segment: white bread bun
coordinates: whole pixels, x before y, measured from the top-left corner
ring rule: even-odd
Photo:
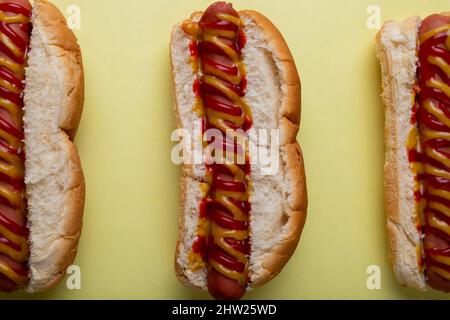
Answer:
[[[75,135],[81,115],[84,97],[83,71],[80,50],[73,32],[67,27],[65,18],[55,6],[44,0],[38,0],[34,3],[32,21],[33,27],[26,71],[26,82],[24,96],[24,121],[26,158],[25,169],[25,176],[28,204],[28,225],[30,232],[29,284],[27,288],[27,292],[39,292],[49,289],[64,277],[67,267],[72,264],[76,253],[81,230],[85,191],[84,179],[78,152],[72,141]]]
[[[391,21],[386,22],[376,39],[377,56],[381,64],[383,92],[382,96],[385,106],[385,209],[387,216],[387,230],[390,255],[397,280],[402,285],[423,290],[427,288],[426,278],[420,267],[422,251],[421,235],[417,227],[418,216],[414,194],[415,175],[408,160],[407,149],[409,135],[414,126],[411,124],[413,91],[417,81],[416,76],[418,29],[421,21],[419,17],[412,17],[404,21],[398,22]]]
[[[251,247],[249,288],[262,285],[277,275],[288,261],[297,246],[306,217],[307,197],[304,167],[301,149],[296,140],[300,119],[300,81],[293,58],[281,34],[269,20],[255,11],[240,11],[239,14],[245,25],[243,29],[247,40],[243,53],[244,62],[246,66],[248,86],[245,100],[252,110],[253,120],[253,128],[280,129],[281,133],[280,160],[280,169],[277,175],[261,175],[259,164],[252,165],[250,177],[252,181],[250,223]],[[199,183],[204,180],[206,170],[204,165],[184,165],[181,178],[179,236],[176,253],[176,272],[179,279],[187,286],[207,289],[206,270],[191,271],[188,256],[196,239],[199,211],[199,204],[203,196]],[[170,51],[174,85],[174,103],[178,128],[184,128],[193,132],[194,121],[201,119],[192,111],[196,98],[192,89],[195,77],[189,62],[190,58],[189,49],[190,38],[182,29],[181,22],[173,30],[171,40]],[[199,20],[202,13],[193,14],[192,19]]]

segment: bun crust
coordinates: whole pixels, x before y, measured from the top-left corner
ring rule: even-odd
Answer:
[[[59,116],[59,127],[65,131],[73,141],[76,134],[83,110],[84,98],[84,75],[81,52],[77,39],[73,31],[68,28],[66,19],[56,6],[46,0],[36,0],[33,11],[40,26],[47,37],[49,46],[54,46],[59,48],[60,54],[59,58],[65,70],[60,72],[64,77],[64,86],[62,87],[64,99],[61,104]]]
[[[281,133],[281,144],[284,166],[284,179],[288,186],[290,193],[286,198],[286,204],[285,209],[277,214],[286,218],[284,227],[287,231],[279,241],[268,251],[264,255],[252,258],[256,260],[262,259],[257,271],[253,270],[252,286],[256,287],[264,284],[274,278],[286,264],[296,249],[306,220],[307,210],[307,199],[306,178],[302,152],[297,140],[301,117],[301,83],[295,62],[287,44],[279,30],[274,26],[272,22],[263,15],[253,10],[244,10],[239,12],[243,18],[252,21],[261,32],[267,43],[268,47],[273,50],[274,59],[279,72],[279,80],[285,88],[281,101],[283,102],[278,113],[278,127]]]
[[[76,254],[81,231],[85,197],[85,182],[78,152],[72,140],[75,136],[81,116],[84,99],[84,76],[80,49],[74,34],[67,26],[64,16],[54,5],[45,0],[36,0],[33,9],[33,27],[26,79],[24,99],[25,105],[24,125],[25,129],[25,147],[27,155],[25,167],[25,180],[27,187],[28,207],[28,224],[30,231],[30,280],[27,292],[41,292],[49,289],[55,285],[65,276],[67,267],[72,264]]]
[[[380,62],[382,70],[383,98],[385,109],[385,181],[384,185],[385,193],[385,209],[387,216],[387,232],[390,256],[395,274],[398,281],[402,285],[423,290],[427,288],[425,276],[420,268],[422,250],[421,237],[417,225],[419,220],[414,195],[415,174],[410,165],[407,154],[407,146],[410,132],[415,128],[410,122],[412,111],[412,100],[416,83],[416,73],[418,30],[420,23],[420,17],[412,17],[401,22],[386,22],[376,39],[377,56]]]
[[[262,285],[277,275],[285,265],[296,248],[306,219],[307,199],[305,171],[301,149],[296,140],[300,122],[300,81],[294,61],[289,49],[280,32],[266,17],[254,11],[247,10],[238,12],[244,21],[247,44],[244,50],[244,61],[247,66],[248,92],[258,92],[263,98],[268,94],[274,96],[273,100],[267,102],[253,96],[246,98],[254,114],[254,126],[258,128],[273,129],[280,128],[280,172],[273,177],[263,177],[255,172],[257,168],[252,169],[251,179],[254,183],[250,201],[252,206],[251,221],[252,252],[250,258],[251,287]],[[204,175],[204,167],[196,165],[183,165],[180,192],[179,238],[177,245],[175,267],[177,276],[185,286],[206,289],[206,273],[204,269],[194,272],[190,270],[187,256],[196,237],[196,224],[198,220],[198,208],[202,195],[199,185]],[[174,101],[177,128],[187,128],[191,130],[195,119],[192,112],[195,100],[192,88],[194,77],[189,61],[189,54],[186,49],[190,40],[181,29],[181,24],[177,24],[172,33],[170,51],[173,77]],[[200,19],[202,12],[195,12],[190,18],[194,20]]]

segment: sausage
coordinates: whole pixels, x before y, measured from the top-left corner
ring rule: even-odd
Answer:
[[[0,171],[0,291],[11,292],[24,286],[28,279],[27,263],[28,255],[28,231],[26,225],[26,205],[24,179],[23,130],[22,126],[23,90],[24,70],[26,63],[26,54],[30,41],[31,25],[30,21],[31,13],[31,4],[26,0],[0,0],[0,115],[0,158],[1,162]]]
[[[190,21],[185,23],[183,30],[192,37],[191,49],[195,72],[199,72],[194,90],[198,101],[197,105],[201,106],[200,113],[204,121],[204,129],[218,129],[226,136],[227,131],[248,130],[251,126],[251,112],[244,99],[246,92],[246,74],[241,52],[245,42],[241,28],[242,24],[239,15],[229,3],[217,2],[209,7],[202,16],[199,22]],[[207,275],[208,289],[211,295],[217,299],[239,299],[245,294],[248,283],[248,269],[250,250],[249,214],[250,210],[249,197],[249,182],[250,164],[247,152],[240,144],[223,138],[220,142],[225,152],[229,146],[233,146],[235,160],[240,155],[244,163],[218,164],[207,165],[207,176],[208,191],[201,203],[207,203],[205,214],[199,219],[206,220],[199,225],[208,225],[206,246],[202,255],[206,261],[208,273]]]
[[[419,107],[418,125],[423,155],[424,174],[421,178],[424,189],[424,197],[426,201],[423,224],[425,263],[425,273],[427,277],[428,284],[433,288],[450,293],[450,215],[450,181],[449,177],[450,171],[450,140],[442,138],[442,133],[450,132],[448,125],[450,118],[450,91],[445,91],[445,86],[449,83],[450,75],[446,72],[446,68],[450,63],[450,47],[447,42],[450,19],[449,15],[435,14],[425,19],[420,26],[419,33],[420,44],[419,49],[418,83],[419,89],[417,96]]]
[[[237,300],[241,298],[245,295],[246,291],[245,287],[241,286],[235,281],[221,274],[214,269],[210,269],[207,276],[208,288],[209,293],[216,299],[221,300]]]
[[[447,24],[450,24],[450,15],[442,14],[434,14],[429,16],[422,21],[420,26],[419,29],[419,37],[434,29]]]

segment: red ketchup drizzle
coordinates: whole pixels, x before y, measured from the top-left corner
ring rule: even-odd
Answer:
[[[17,244],[16,244],[8,239],[0,236],[0,243],[4,244],[17,251],[19,251],[21,250],[21,246]]]
[[[192,249],[194,253],[197,253],[201,255],[202,259],[206,259],[207,245],[207,238],[204,236],[198,236],[196,240],[194,242]]]
[[[207,255],[208,254],[207,258],[210,260],[215,260],[229,269],[234,270],[238,272],[244,272],[245,270],[245,265],[242,263],[237,261],[236,259],[225,252],[218,246],[216,246],[213,242],[212,237],[208,243]],[[243,250],[246,249],[242,246],[239,251]],[[249,253],[245,252],[243,253],[247,254]]]
[[[29,233],[26,224],[25,214],[26,202],[24,196],[24,191],[23,170],[17,179],[0,172],[0,184],[7,187],[15,192],[20,194],[21,202],[20,206],[15,206],[5,197],[0,197],[0,203],[4,206],[0,208],[0,225],[16,235],[27,238]],[[3,41],[0,41],[0,57],[23,67],[28,49],[31,30],[31,23],[17,23],[0,21],[0,32],[3,33],[20,52],[20,54],[16,53],[7,46]],[[0,137],[0,150],[17,157],[23,167],[24,153],[20,142],[24,137],[22,125],[20,119],[16,119],[7,109],[0,106],[3,110],[0,114],[0,130],[16,138],[19,142],[19,146],[17,149],[10,145],[8,141]],[[4,86],[0,86],[0,97],[13,103],[18,110],[18,115],[21,116],[23,105],[23,74],[6,65],[0,67],[0,78],[16,89],[18,93],[12,92]],[[7,17],[12,16],[21,15],[27,18],[31,18],[31,5],[26,1],[16,1],[0,3],[0,9]],[[12,270],[20,276],[26,277],[28,273],[27,264],[15,261],[4,253],[0,253],[0,263],[5,263]],[[0,291],[4,291],[8,292],[17,289],[18,284],[15,283],[4,274],[0,274]],[[0,234],[0,243],[9,247],[17,251],[21,251],[21,245],[13,242]],[[8,163],[8,160],[0,157],[0,161]]]
[[[450,132],[449,128],[426,110],[424,106],[425,102],[431,100],[450,120],[450,99],[441,91],[437,89],[428,87],[427,82],[431,79],[441,80],[445,83],[450,84],[450,80],[447,76],[440,68],[433,65],[428,61],[429,56],[440,57],[450,64],[450,54],[445,47],[445,42],[447,39],[447,33],[441,33],[427,40],[421,44],[419,48],[418,85],[418,91],[416,97],[416,103],[413,107],[413,114],[412,123],[418,122],[422,150],[433,150],[437,151],[450,160],[450,142],[442,139],[434,139],[426,140],[421,133],[425,130],[430,130],[442,132]],[[440,220],[450,224],[450,218],[441,212],[432,208],[428,205],[430,201],[440,203],[450,209],[450,201],[440,197],[429,194],[430,187],[442,190],[450,191],[450,180],[430,174],[423,173],[418,177],[425,187],[424,194],[418,193],[415,197],[417,201],[424,198],[428,201],[424,211],[425,217],[425,225],[421,227],[424,234],[425,260],[425,268],[428,269],[433,266],[435,266],[450,272],[450,267],[440,263],[433,259],[434,255],[450,257],[450,240],[448,235],[441,230],[430,226],[429,222],[432,217],[436,217]],[[414,150],[410,150],[408,154],[409,161],[414,162],[420,162],[426,165],[432,166],[450,173],[450,169],[440,162]],[[429,24],[430,20],[424,22]]]
[[[213,164],[206,167],[211,176],[210,195],[201,201],[200,206],[200,217],[209,219],[224,229],[235,230],[248,230],[249,226],[248,221],[239,221],[234,219],[233,214],[210,196],[217,190],[244,193],[248,191],[245,183],[235,181],[234,174],[223,164]],[[193,59],[199,59],[204,72],[207,73],[212,68],[232,76],[236,76],[240,73],[237,67],[220,48],[210,42],[192,41],[190,45],[190,52]],[[238,17],[238,13],[228,4],[214,5],[207,9],[199,22],[199,26],[203,31],[209,29],[217,29],[237,32],[238,35],[234,41],[229,39],[221,38],[225,44],[240,54],[246,43],[244,32],[234,24],[225,20],[221,20],[217,17],[217,13],[224,13]],[[204,82],[203,78],[199,78],[194,82],[193,89],[197,97],[203,101],[204,108],[239,117],[244,111],[240,106],[236,105],[225,96],[223,92]],[[208,237],[198,237],[193,246],[193,251],[199,253],[209,261],[214,260],[229,269],[239,272],[245,272],[245,265],[231,256],[214,243],[212,236]],[[236,250],[246,255],[250,255],[250,246],[249,239],[242,241],[226,237],[225,242]],[[239,84],[234,84],[222,79],[222,83],[240,97],[245,97],[247,82],[244,75]],[[246,116],[244,125],[240,126],[232,123],[226,124],[234,130],[240,129],[246,131],[252,126],[252,117]],[[250,211],[250,203],[246,201],[237,201],[233,199],[229,199],[248,216]],[[238,154],[244,152],[236,143],[222,139],[221,143],[225,151],[227,146],[231,146]],[[203,116],[203,131],[212,128],[217,128],[209,121],[208,116]],[[248,175],[251,171],[248,158],[246,163],[238,166]]]
[[[418,109],[419,107],[417,103],[416,102],[413,106],[410,122],[411,125],[416,125],[417,123],[417,115]]]
[[[16,284],[8,278],[2,274],[0,272],[0,291],[3,292],[9,293],[15,291],[16,289]]]
[[[0,224],[1,224],[9,230],[14,233],[20,236],[23,236],[28,237],[29,233],[28,229],[27,229],[25,224],[21,225],[20,225],[9,219],[0,211]]]
[[[10,27],[8,23],[0,22],[0,31],[6,35],[21,51],[21,55],[17,56],[2,42],[0,42],[0,51],[14,61],[19,64],[23,64],[25,61],[25,57],[28,47],[29,41],[29,37],[25,38],[21,37],[15,30]],[[19,4],[14,3],[0,3],[0,11],[6,12],[14,14],[19,14],[29,18],[31,17],[31,10],[22,6]],[[18,28],[26,34],[30,34],[31,30],[31,23],[26,23],[24,24],[18,24]]]

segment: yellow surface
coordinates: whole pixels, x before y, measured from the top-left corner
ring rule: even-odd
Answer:
[[[55,290],[30,298],[67,299],[147,299],[208,298],[206,294],[186,289],[177,282],[173,270],[173,259],[177,230],[179,169],[170,161],[171,142],[170,137],[174,123],[170,86],[168,50],[169,35],[173,25],[194,11],[206,8],[210,1],[162,0],[54,0],[64,12],[70,3],[81,7],[81,29],[76,31],[83,51],[86,74],[86,102],[77,142],[84,166],[87,186],[87,197],[83,233],[76,262],[82,270],[82,290],[69,291],[62,282]],[[367,7],[375,2],[381,7],[382,19],[402,19],[414,14],[425,15],[450,9],[446,0],[414,0],[403,1],[339,0],[289,1],[234,1],[236,9],[251,8],[264,13],[279,27],[289,44],[299,68],[303,84],[303,119],[299,139],[304,149],[309,191],[309,216],[298,250],[281,275],[267,285],[247,295],[251,299],[411,299],[447,297],[436,292],[422,293],[402,288],[395,282],[388,262],[383,209],[383,117],[380,99],[380,75],[374,52],[374,38],[376,31],[366,28]],[[381,269],[382,290],[368,290],[366,269],[369,265],[379,265]],[[26,294],[13,294],[1,298],[26,298]]]

